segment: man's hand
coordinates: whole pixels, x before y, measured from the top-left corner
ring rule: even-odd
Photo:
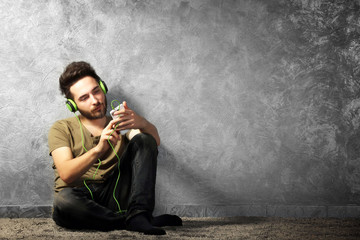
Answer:
[[[112,121],[115,121],[117,125],[118,123],[116,130],[117,131],[129,129],[139,129],[141,132],[150,134],[154,137],[158,145],[160,144],[160,138],[157,131],[156,127],[148,121],[143,117],[137,114],[131,109],[128,107],[126,101],[123,102],[124,109],[115,112],[114,115],[118,115],[120,116]]]
[[[115,146],[120,139],[120,138],[119,134],[115,131],[114,130],[115,125],[116,127],[116,122],[117,121],[113,120],[109,122],[109,123],[104,129],[101,134],[100,139],[98,144],[94,149],[100,156],[106,152],[110,147],[108,140],[110,141],[111,145]]]
[[[131,109],[128,107],[126,101],[123,102],[124,109],[115,112],[114,115],[118,115],[120,116],[114,120],[116,120],[116,124],[119,124],[115,131],[118,131],[128,129],[142,129],[147,126],[146,125],[147,123],[146,119],[137,114]]]

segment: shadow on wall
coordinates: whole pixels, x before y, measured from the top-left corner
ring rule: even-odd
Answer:
[[[158,165],[157,189],[160,195],[158,198],[161,202],[165,202],[171,204],[206,204],[210,205],[234,203],[235,199],[233,197],[227,196],[225,192],[215,186],[209,177],[213,174],[196,166],[186,165],[181,159],[177,159],[170,149],[164,146],[164,141],[163,144],[159,146]],[[111,109],[110,102],[115,99],[119,101],[127,100],[131,108],[139,115],[146,116],[147,109],[138,102],[135,97],[130,96],[116,86],[107,96],[108,100],[108,109]],[[159,124],[154,123],[157,127],[160,132],[161,130]]]
[[[178,159],[176,159],[174,155],[170,150],[163,146],[159,146],[158,169],[158,186],[159,194],[158,198],[160,202],[172,204],[215,205],[225,205],[235,203],[241,200],[228,195],[225,189],[220,189],[215,183],[217,179],[211,179],[213,175],[211,172],[201,169],[194,165],[190,165]]]
[[[166,142],[161,142],[163,143],[159,146],[157,184],[157,194],[156,198],[158,208],[162,209],[166,206],[171,205],[198,205],[204,206],[229,205],[240,202],[238,196],[228,194],[228,188],[221,188],[221,184],[214,184],[220,181],[216,179],[217,173],[213,173],[214,170],[210,169],[204,169],[196,165],[195,158],[193,163],[188,164],[184,159],[177,159],[173,151],[166,146]],[[138,114],[145,117],[148,113],[147,106],[142,106],[142,105],[136,96],[131,96],[122,89],[120,87],[114,86],[108,94],[108,109],[111,108],[110,104],[113,99],[116,99],[120,101],[127,100],[131,108]],[[161,124],[157,123],[154,123],[160,132],[161,132]],[[183,158],[187,157],[185,152]],[[196,214],[200,216],[205,214]]]

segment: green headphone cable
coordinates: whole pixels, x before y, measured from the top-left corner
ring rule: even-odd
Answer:
[[[118,160],[118,165],[117,163],[118,171],[118,175],[114,188],[113,193],[113,197],[116,202],[118,206],[120,214],[121,213],[126,212],[126,210],[121,210],[120,205],[115,195],[117,186],[120,178],[120,158],[117,153],[114,147],[111,143],[108,137],[109,146],[110,145]],[[116,129],[117,127],[120,123],[118,123],[115,127],[113,131],[111,132],[110,137]]]
[[[107,140],[109,144],[116,156],[118,160],[118,165],[117,163],[119,173],[117,178],[113,192],[113,197],[115,201],[116,202],[120,213],[126,212],[126,210],[121,210],[120,204],[117,199],[115,195],[117,186],[120,178],[120,158],[117,153],[114,147],[110,141],[110,138],[112,135],[116,130],[116,129],[120,123],[118,123],[110,134]],[[81,122],[78,116],[74,113],[79,123],[81,132],[82,146],[86,152],[88,151],[85,146],[84,141],[84,136]],[[91,190],[86,183],[87,180],[92,180],[90,179],[84,179],[83,183],[90,193],[92,199],[94,200],[92,191]],[[100,168],[101,164],[101,160],[99,159],[98,158],[99,164],[92,178],[94,180],[99,168]],[[115,101],[119,103],[119,109],[120,107],[120,102],[116,100],[113,100],[111,103],[112,110],[113,108],[114,110],[113,103]]]
[[[74,113],[74,114],[77,119],[79,123],[81,134],[82,146],[85,151],[88,152],[88,151],[85,146],[84,141],[84,136],[82,128],[82,125],[80,120],[78,116]],[[94,198],[92,192],[86,183],[86,180],[92,180],[90,179],[84,179],[83,183],[84,183],[85,186],[89,191],[92,199],[94,200]],[[98,158],[99,163],[97,168],[92,178],[94,180],[98,170],[100,168],[101,164],[101,160],[99,159]]]
[[[108,142],[116,156],[118,160],[118,175],[114,188],[113,193],[113,197],[116,202],[118,206],[120,214],[121,213],[126,212],[126,210],[121,210],[120,205],[115,195],[117,186],[120,178],[121,173],[120,172],[120,158],[117,153],[109,139],[110,139],[110,137],[116,130],[116,129],[120,123],[118,123],[110,134],[108,140]],[[111,103],[111,106],[113,110],[115,109],[112,103],[116,101],[119,105],[119,110],[121,104],[118,100],[114,99]]]

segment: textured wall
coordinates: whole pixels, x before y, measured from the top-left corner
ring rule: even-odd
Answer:
[[[333,206],[355,207],[356,216],[360,216],[360,166],[359,95],[360,81],[359,66],[360,34],[359,1],[353,1],[301,0],[282,1],[210,0],[188,1],[66,1],[54,0],[20,1],[2,0],[0,4],[0,68],[2,79],[0,94],[1,137],[0,156],[0,205],[4,209],[14,207],[50,206],[52,202],[52,178],[51,159],[47,153],[47,132],[52,123],[58,119],[71,116],[58,89],[58,76],[70,61],[83,60],[90,62],[110,88],[109,99],[127,100],[130,106],[157,126],[162,139],[158,164],[157,209],[191,216],[236,215],[337,216],[339,211],[354,212],[348,208],[328,210]]]

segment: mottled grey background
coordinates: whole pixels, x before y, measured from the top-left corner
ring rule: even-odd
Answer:
[[[0,108],[0,216],[48,216],[51,210],[53,177],[47,143],[47,132],[52,123],[58,119],[73,116],[66,108],[58,87],[58,77],[70,61],[85,60],[92,64],[110,89],[109,99],[127,100],[130,107],[146,117],[158,127],[162,142],[159,149],[156,212],[176,213],[185,216],[225,216],[244,215],[267,216],[337,216],[360,216],[360,102],[359,98],[360,78],[360,30],[359,1],[299,0],[258,0],[140,1],[71,1],[49,0],[24,1],[0,0],[0,69],[1,73]]]

